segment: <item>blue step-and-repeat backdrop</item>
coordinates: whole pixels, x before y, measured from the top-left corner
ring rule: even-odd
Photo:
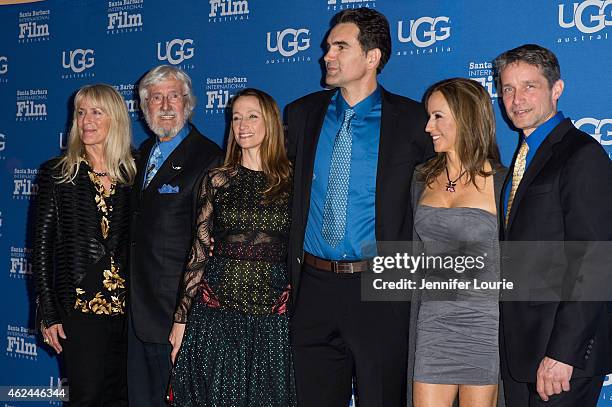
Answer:
[[[133,121],[136,146],[147,137],[136,93],[136,82],[148,69],[161,63],[179,66],[193,78],[198,102],[193,121],[199,129],[222,145],[226,132],[225,106],[232,94],[244,87],[258,87],[273,95],[282,107],[294,99],[321,88],[323,42],[331,17],[340,10],[365,6],[379,10],[389,18],[393,41],[392,57],[379,80],[389,90],[418,100],[429,85],[443,78],[458,76],[472,78],[486,87],[496,108],[498,137],[504,161],[507,165],[518,140],[501,115],[490,61],[502,51],[526,43],[537,43],[550,49],[559,57],[566,86],[559,108],[581,129],[599,141],[612,157],[612,76],[612,0],[475,0],[465,1],[443,0],[293,0],[184,0],[177,2],[150,0],[51,0],[22,5],[0,6],[0,310],[0,336],[2,343],[0,386],[59,386],[65,379],[60,374],[57,359],[36,335],[33,321],[30,235],[28,218],[37,193],[36,177],[38,165],[62,151],[70,118],[70,98],[81,85],[98,82],[113,84],[125,98]],[[607,378],[599,405],[612,407],[612,377]],[[4,401],[4,407],[19,403]],[[29,406],[50,404],[27,402]]]

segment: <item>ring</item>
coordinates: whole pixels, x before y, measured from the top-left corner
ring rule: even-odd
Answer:
[[[49,339],[45,338],[44,339],[44,343],[48,343],[47,344],[49,343]]]

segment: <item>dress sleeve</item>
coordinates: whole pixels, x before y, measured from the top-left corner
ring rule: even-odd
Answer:
[[[33,273],[36,286],[37,300],[43,323],[45,328],[62,322],[55,304],[54,275],[54,254],[57,219],[57,205],[55,193],[55,182],[53,174],[52,164],[49,162],[42,166],[38,179],[39,191],[37,197],[33,259]]]
[[[199,285],[203,277],[210,250],[213,225],[213,199],[215,191],[212,180],[212,176],[208,174],[203,179],[198,202],[198,215],[196,221],[196,232],[190,252],[189,259],[183,277],[178,304],[174,317],[174,321],[178,323],[186,323],[188,314],[193,300],[197,294]]]

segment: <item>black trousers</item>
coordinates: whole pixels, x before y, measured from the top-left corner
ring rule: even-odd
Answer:
[[[130,407],[167,407],[165,399],[172,366],[170,355],[171,351],[171,346],[169,343],[163,344],[144,342],[139,339],[134,331],[130,315],[128,313],[128,383],[129,403]]]
[[[507,372],[503,377],[504,391],[506,403],[506,407],[574,407],[578,406],[583,407],[596,407],[599,397],[604,378],[604,376],[599,376],[584,378],[576,378],[570,380],[570,391],[555,395],[550,396],[547,402],[542,401],[537,392],[535,383],[530,383],[518,382],[512,379]]]
[[[67,339],[61,341],[69,387],[69,401],[66,405],[72,407],[98,406],[110,407],[127,406],[127,388],[126,365],[127,339],[126,318],[122,316],[109,316],[87,315],[74,310],[71,315],[63,316],[62,323]]]
[[[347,407],[350,398],[352,377],[356,377],[356,392],[359,407],[404,407],[406,402],[406,381],[408,334],[410,303],[361,302],[360,274],[336,274],[304,266],[302,273],[299,293],[292,320],[292,335],[298,403],[298,407]]]

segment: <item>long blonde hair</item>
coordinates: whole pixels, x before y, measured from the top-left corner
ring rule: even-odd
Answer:
[[[77,117],[79,106],[85,98],[110,116],[110,127],[105,141],[104,150],[105,154],[104,159],[109,177],[118,183],[128,185],[132,184],[136,174],[136,166],[131,153],[132,143],[132,133],[130,119],[124,99],[113,87],[105,84],[84,85],[75,95],[71,128],[69,134],[67,152],[60,160],[57,167],[61,167],[60,183],[73,182],[78,172],[85,153],[85,147],[81,139],[77,123]]]
[[[264,120],[266,133],[260,148],[262,170],[268,181],[268,188],[262,191],[266,200],[288,196],[290,188],[291,164],[287,157],[284,140],[284,134],[279,107],[272,97],[263,91],[252,88],[245,88],[236,94],[230,103],[232,109],[235,102],[241,97],[251,96],[257,99],[261,108],[262,114]],[[230,126],[226,156],[223,168],[230,170],[235,168],[242,162],[242,150],[236,141],[232,126]]]

